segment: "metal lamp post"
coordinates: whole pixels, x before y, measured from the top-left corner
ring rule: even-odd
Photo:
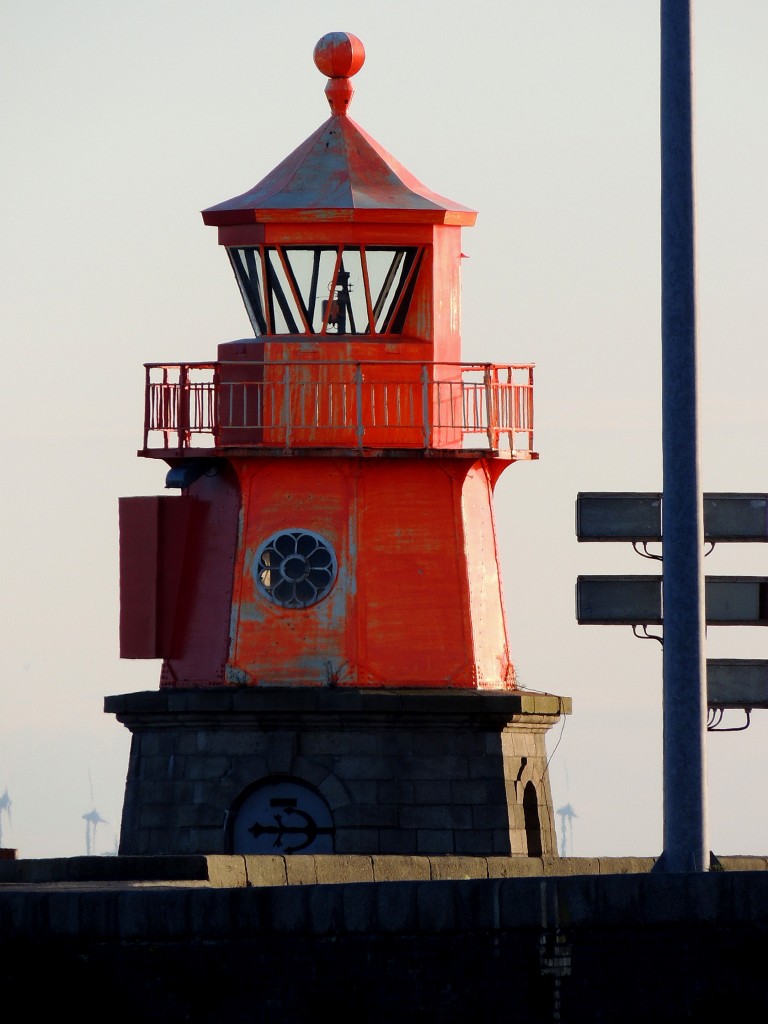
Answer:
[[[696,347],[695,226],[692,135],[691,13],[689,0],[661,0],[661,172],[663,573],[664,646],[663,657],[663,715],[664,849],[659,868],[667,872],[708,871],[709,849],[707,825],[705,748],[706,726],[704,577],[702,572],[703,506],[699,475],[698,438],[698,383]]]

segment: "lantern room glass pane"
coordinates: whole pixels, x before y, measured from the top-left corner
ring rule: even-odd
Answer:
[[[309,333],[321,333],[326,304],[332,292],[338,252],[337,247],[318,247],[309,248],[283,247],[284,257],[294,273],[310,327]]]
[[[305,332],[306,318],[302,316],[298,296],[298,289],[290,266],[279,250],[270,248],[264,250],[266,273],[268,304],[268,322],[271,327],[270,333],[279,334],[296,334]]]
[[[248,315],[256,335],[263,335],[268,333],[264,312],[261,281],[262,265],[259,250],[254,248],[235,249],[229,247],[228,252]]]
[[[423,252],[420,247],[292,246],[259,246],[227,249],[255,335],[326,334],[330,336],[398,334],[402,332]]]
[[[373,248],[366,249],[366,255],[376,333],[402,333],[402,327],[415,280],[415,272],[411,279],[407,295],[397,307],[414,263],[420,251],[412,247],[393,250]]]
[[[365,287],[360,253],[359,249],[346,248],[342,251],[331,299],[331,308],[328,314],[325,329],[327,334],[361,334],[369,332]]]

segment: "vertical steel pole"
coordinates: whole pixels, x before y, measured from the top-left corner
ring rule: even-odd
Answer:
[[[706,796],[706,706],[704,577],[702,572],[703,506],[699,476],[698,409],[698,379],[696,345],[695,230],[692,122],[692,34],[690,0],[661,0],[661,180],[663,529],[663,710],[664,846],[659,869],[670,872],[708,871],[709,861]]]

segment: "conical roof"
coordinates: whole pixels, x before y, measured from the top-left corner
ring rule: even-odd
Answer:
[[[363,64],[364,52],[360,41],[346,33],[331,33],[319,41],[315,49],[315,63],[329,78],[326,91],[333,115],[254,187],[247,192],[202,211],[204,222],[209,225],[228,226],[275,221],[297,221],[330,220],[364,222],[474,224],[477,212],[430,191],[346,114],[353,91],[350,78]]]

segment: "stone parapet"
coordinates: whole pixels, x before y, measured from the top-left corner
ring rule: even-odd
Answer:
[[[338,855],[170,855],[166,856],[83,857],[0,861],[0,892],[22,887],[58,886],[72,888],[167,886],[218,888],[242,888],[373,882],[638,875],[651,873],[658,859],[653,857],[579,857]],[[740,856],[713,857],[712,872],[762,872],[768,870],[768,856]]]
[[[258,871],[243,858],[168,858],[165,874],[208,874],[208,879],[150,882],[164,857],[132,862],[133,882],[0,883],[0,982],[7,993],[22,989],[24,1011],[33,1019],[82,1013],[83,998],[119,1022],[191,1021],[212,1024],[243,1020],[263,1024],[278,1019],[296,1024],[327,1018],[374,1023],[439,1021],[449,1024],[480,1019],[488,1024],[602,1021],[667,1024],[711,1019],[760,1021],[768,1010],[763,968],[768,930],[768,875],[765,858],[722,858],[723,870],[679,875],[653,872],[646,858],[562,859],[573,873],[511,877],[465,877],[493,867],[481,858],[296,858],[261,861]],[[365,881],[386,871],[392,876],[430,872],[430,878]],[[547,870],[550,862],[520,858],[520,866]],[[761,869],[731,870],[730,860]],[[622,867],[630,871],[598,874],[598,870]],[[129,864],[113,858],[112,872]],[[336,872],[350,881],[334,883]]]

